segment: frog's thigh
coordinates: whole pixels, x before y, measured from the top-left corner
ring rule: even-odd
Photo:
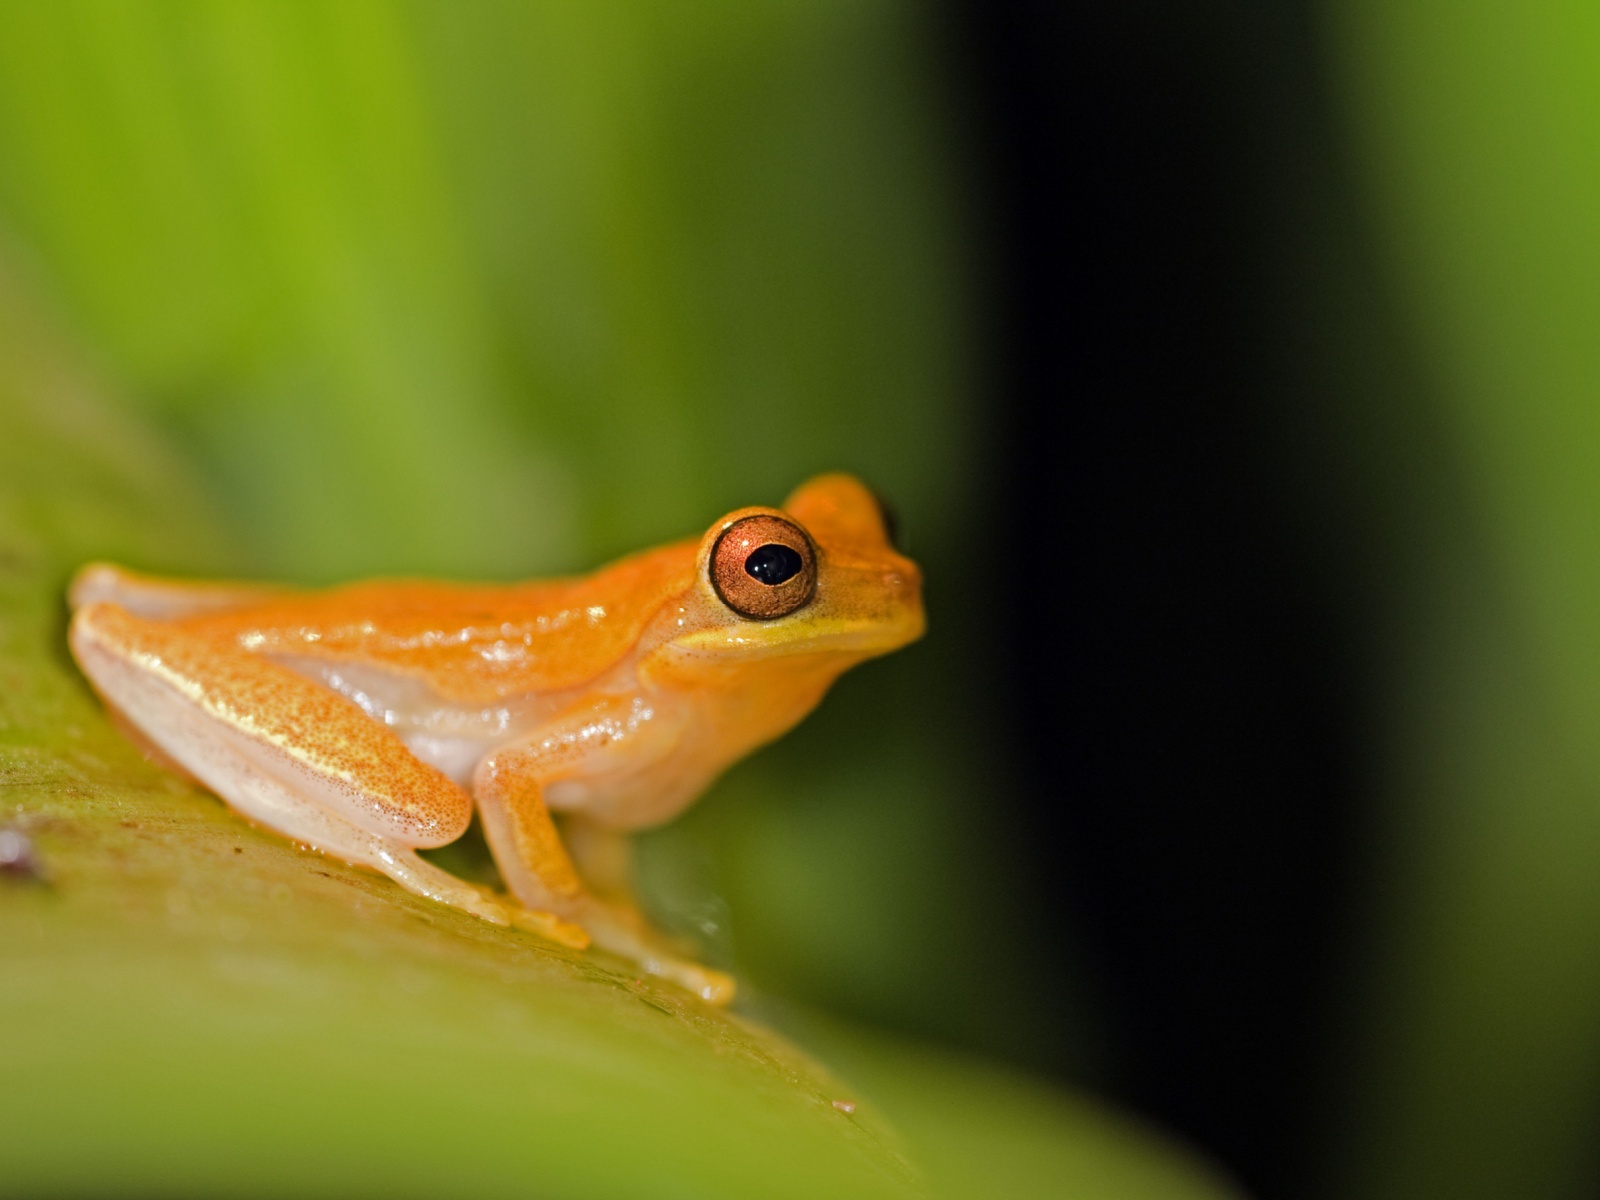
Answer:
[[[140,575],[106,563],[91,563],[80,569],[71,583],[68,594],[69,603],[74,609],[93,603],[110,602],[137,616],[160,619],[223,611],[261,602],[282,594],[283,589],[266,585],[180,581]]]
[[[161,750],[246,817],[339,858],[375,868],[408,889],[504,925],[509,918],[505,908],[466,883],[416,857],[414,847],[444,844],[460,835],[470,819],[471,798],[441,774],[417,760],[389,729],[369,719],[352,703],[279,666],[223,642],[194,639],[171,626],[134,617],[112,604],[84,606],[73,619],[70,638],[75,657],[102,696]]]

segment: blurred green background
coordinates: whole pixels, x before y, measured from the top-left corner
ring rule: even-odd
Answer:
[[[146,567],[324,582],[382,572],[506,579],[570,571],[700,528],[728,507],[775,502],[809,472],[851,469],[892,498],[927,577],[931,632],[925,643],[847,678],[805,727],[735,771],[681,822],[649,837],[642,863],[659,914],[748,978],[756,1009],[843,1063],[856,1036],[840,1017],[1118,1089],[1117,1014],[1070,933],[1042,945],[1017,873],[1019,793],[1036,784],[1013,760],[1005,662],[1015,617],[988,571],[1010,436],[991,407],[997,283],[984,256],[985,146],[1011,132],[968,111],[960,4],[686,1],[667,7],[638,3],[0,4],[0,266],[15,285],[3,347],[19,362],[36,346],[23,307],[70,331],[81,363],[127,408],[111,437],[175,479],[225,540],[155,540]],[[1600,1184],[1600,738],[1600,12],[1574,4],[1525,7],[1331,1],[1029,17],[1045,35],[1019,71],[1054,80],[1050,48],[1114,27],[1142,68],[1238,89],[1255,176],[1239,175],[1236,239],[1263,256],[1261,368],[1311,382],[1273,392],[1274,466],[1306,496],[1300,549],[1358,577],[1330,585],[1356,628],[1359,817],[1297,1090],[1280,1102],[1311,1115],[1291,1150],[1222,1146],[1228,1168],[1284,1193],[1364,1197],[1590,1196]],[[859,1055],[885,1097],[918,1092],[918,1047]],[[1066,1127],[1031,1114],[995,1127],[992,1145],[1039,1119],[1038,1142],[1068,1146]],[[1038,394],[1038,412],[1096,397]],[[1045,119],[1075,110],[1045,96]]]

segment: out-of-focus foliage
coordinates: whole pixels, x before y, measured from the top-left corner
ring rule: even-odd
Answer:
[[[1367,214],[1402,332],[1415,348],[1423,392],[1389,396],[1377,428],[1390,440],[1363,467],[1385,466],[1406,483],[1385,493],[1377,527],[1391,534],[1396,684],[1384,716],[1391,730],[1386,846],[1370,930],[1380,947],[1353,1042],[1364,1049],[1343,1072],[1349,1128],[1333,1152],[1346,1196],[1559,1197],[1593,1194],[1597,1181],[1595,1126],[1600,1113],[1600,280],[1600,8],[1575,2],[1532,6],[1344,0],[1327,7],[1333,68]]]

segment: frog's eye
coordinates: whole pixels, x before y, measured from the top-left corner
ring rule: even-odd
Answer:
[[[710,580],[719,598],[738,614],[755,619],[773,619],[791,614],[808,604],[815,592],[817,575],[815,551],[807,534],[794,523],[774,515],[753,515],[731,523],[721,534],[712,548],[709,568]]]

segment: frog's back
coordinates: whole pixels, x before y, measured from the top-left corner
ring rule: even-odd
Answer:
[[[415,580],[386,580],[355,583],[320,592],[288,593],[225,612],[197,615],[183,619],[195,631],[227,637],[258,653],[361,663],[425,680],[443,699],[466,704],[489,704],[515,696],[580,686],[618,665],[634,648],[653,615],[693,585],[695,542],[683,542],[632,556],[584,577],[504,585],[455,584]]]

